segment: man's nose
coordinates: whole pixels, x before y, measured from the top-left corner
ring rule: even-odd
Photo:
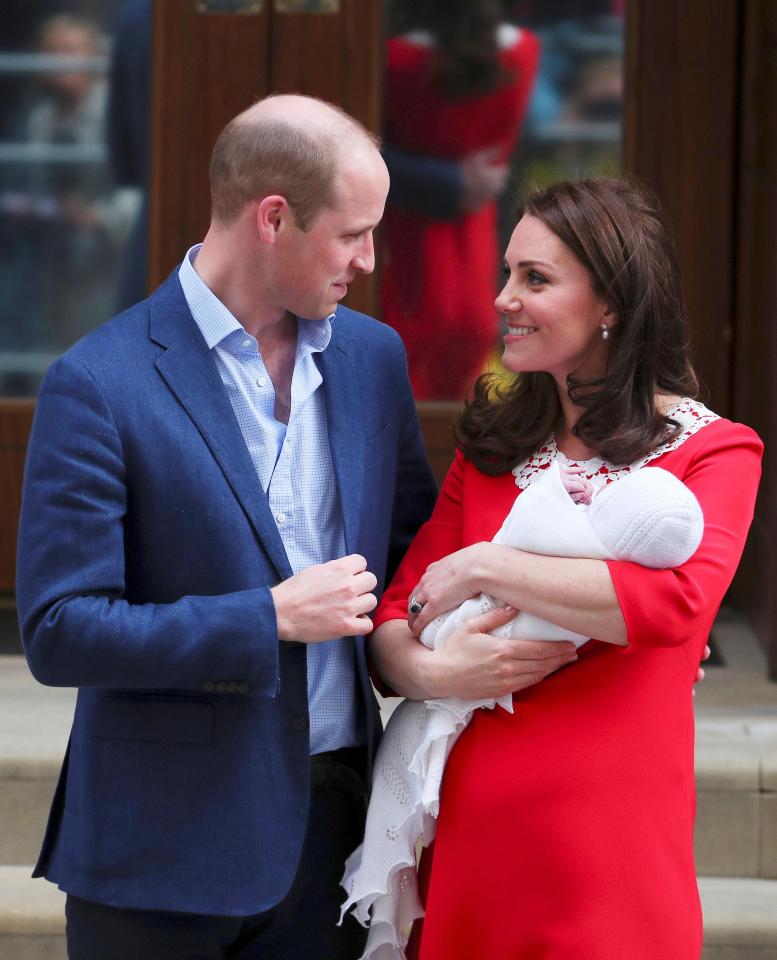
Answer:
[[[375,266],[375,259],[373,238],[371,234],[363,241],[361,247],[352,261],[354,269],[366,274],[372,273]]]

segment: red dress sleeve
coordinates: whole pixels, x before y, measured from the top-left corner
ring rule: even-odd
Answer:
[[[445,478],[432,514],[429,520],[421,527],[399,566],[394,578],[385,592],[373,618],[374,629],[390,619],[407,619],[407,604],[410,591],[415,587],[429,564],[463,547],[462,532],[463,477],[463,456],[457,451],[454,461]]]
[[[697,552],[682,566],[667,570],[652,570],[630,562],[608,561],[609,569],[626,625],[628,646],[656,647],[679,646],[694,636],[706,635],[714,620],[723,597],[734,576],[753,516],[763,445],[758,436],[749,427],[719,419],[700,430],[677,449],[652,462],[650,466],[661,466],[677,475],[697,497],[704,516],[704,535]]]

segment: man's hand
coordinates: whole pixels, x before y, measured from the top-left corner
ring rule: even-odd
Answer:
[[[697,670],[696,677],[695,675],[694,683],[699,683],[705,678],[705,672],[702,666],[700,665]],[[702,662],[707,660],[711,654],[711,650],[709,645],[705,645],[703,653],[701,658]],[[695,690],[691,690],[694,697],[695,695]]]
[[[439,668],[438,682],[445,691],[444,695],[472,699],[494,698],[523,689],[540,681],[562,666],[577,659],[576,647],[570,642],[513,640],[490,637],[489,632],[508,622],[517,612],[510,607],[500,607],[466,621],[429,660],[430,667]]]
[[[365,557],[354,554],[307,568],[271,589],[276,612],[278,635],[281,640],[315,643],[342,636],[365,635],[372,630],[372,623],[367,614],[376,607],[377,600],[372,592],[377,584],[377,578],[366,569]]]

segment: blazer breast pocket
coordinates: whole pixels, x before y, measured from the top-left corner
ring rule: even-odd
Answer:
[[[108,739],[171,743],[209,744],[213,741],[214,719],[214,706],[212,702],[200,698],[184,696],[170,696],[140,692],[103,693],[94,700],[91,728],[96,739]]]

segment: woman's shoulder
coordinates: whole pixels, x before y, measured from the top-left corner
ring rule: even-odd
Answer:
[[[680,426],[677,434],[658,447],[645,459],[652,460],[676,451],[690,443],[695,450],[702,449],[707,446],[717,446],[728,443],[749,443],[762,447],[762,443],[756,432],[750,427],[722,416],[711,410],[700,401],[689,398],[681,398],[667,410],[667,415]]]
[[[748,426],[719,415],[697,400],[683,398],[666,413],[681,427],[676,435],[659,446],[642,460],[639,465],[660,465],[674,471],[682,471],[684,464],[692,464],[700,459],[739,453],[745,457],[760,462],[763,444],[757,433]]]
[[[757,434],[749,427],[722,417],[697,400],[678,396],[665,406],[663,411],[678,427],[667,440],[633,463],[627,464],[614,464],[597,457],[582,461],[568,461],[558,449],[553,435],[529,457],[513,469],[512,474],[519,489],[527,488],[558,458],[583,468],[586,477],[596,485],[610,482],[645,466],[660,462],[662,466],[738,447],[760,455],[763,445]]]

